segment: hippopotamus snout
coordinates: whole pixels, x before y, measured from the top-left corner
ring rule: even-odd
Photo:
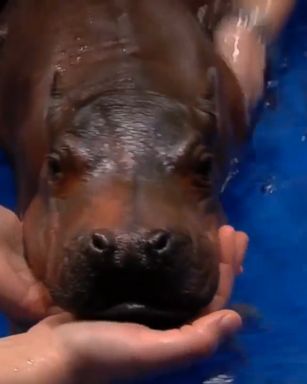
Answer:
[[[208,286],[208,276],[196,262],[191,262],[199,250],[189,234],[169,229],[140,230],[116,232],[104,229],[98,229],[76,236],[65,248],[65,254],[62,271],[58,282],[57,289],[52,290],[55,300],[64,308],[74,313],[81,318],[128,321],[137,321],[158,328],[177,326],[194,317],[204,305],[211,300],[216,288],[216,281]]]
[[[85,247],[85,251],[89,256],[93,255],[102,257],[104,262],[108,260],[114,267],[121,266],[132,251],[135,255],[139,255],[133,261],[145,266],[155,257],[155,261],[162,261],[163,258],[171,259],[178,248],[183,243],[190,243],[191,239],[187,236],[160,229],[158,229],[147,234],[139,233],[131,233],[116,235],[106,230],[98,230],[89,235],[90,236],[81,237],[81,247]],[[121,257],[117,259],[116,254],[119,250],[122,254]]]

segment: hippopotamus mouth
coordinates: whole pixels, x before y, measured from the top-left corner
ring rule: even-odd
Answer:
[[[105,310],[92,313],[88,315],[84,314],[85,318],[92,319],[109,321],[124,322],[140,323],[152,328],[161,329],[176,328],[191,320],[193,315],[188,311],[158,308],[143,304],[133,303],[121,303]]]

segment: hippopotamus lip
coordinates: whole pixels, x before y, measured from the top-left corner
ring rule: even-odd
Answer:
[[[155,329],[166,329],[178,327],[183,325],[195,317],[195,314],[187,311],[170,309],[162,309],[143,304],[135,303],[121,303],[105,310],[95,312],[89,316],[97,320],[137,323],[142,324]]]

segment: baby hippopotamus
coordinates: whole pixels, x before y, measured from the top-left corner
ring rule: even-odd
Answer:
[[[223,8],[212,14],[208,0],[201,18],[198,11],[205,1],[173,0],[19,0],[9,2],[3,14],[3,37],[0,62],[0,137],[2,146],[7,150],[15,167],[18,191],[18,212],[24,223],[24,244],[27,259],[36,276],[46,284],[56,304],[80,318],[139,322],[157,328],[166,328],[182,324],[194,318],[211,301],[217,290],[219,254],[217,230],[225,220],[219,198],[219,191],[226,175],[230,160],[248,134],[242,94],[234,76],[215,51],[210,40],[210,29],[222,14]]]

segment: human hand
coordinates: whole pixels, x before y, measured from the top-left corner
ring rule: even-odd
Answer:
[[[0,381],[15,384],[25,384],[29,383],[44,384],[81,384],[86,383],[99,384],[113,382],[113,380],[136,378],[158,370],[174,368],[178,365],[191,363],[194,359],[208,357],[213,353],[225,337],[235,332],[241,325],[240,317],[234,312],[223,310],[205,316],[192,323],[181,328],[167,331],[157,331],[138,324],[107,322],[76,322],[70,315],[65,313],[49,317],[36,325],[26,333],[0,341],[0,357],[4,367],[0,371]]]

